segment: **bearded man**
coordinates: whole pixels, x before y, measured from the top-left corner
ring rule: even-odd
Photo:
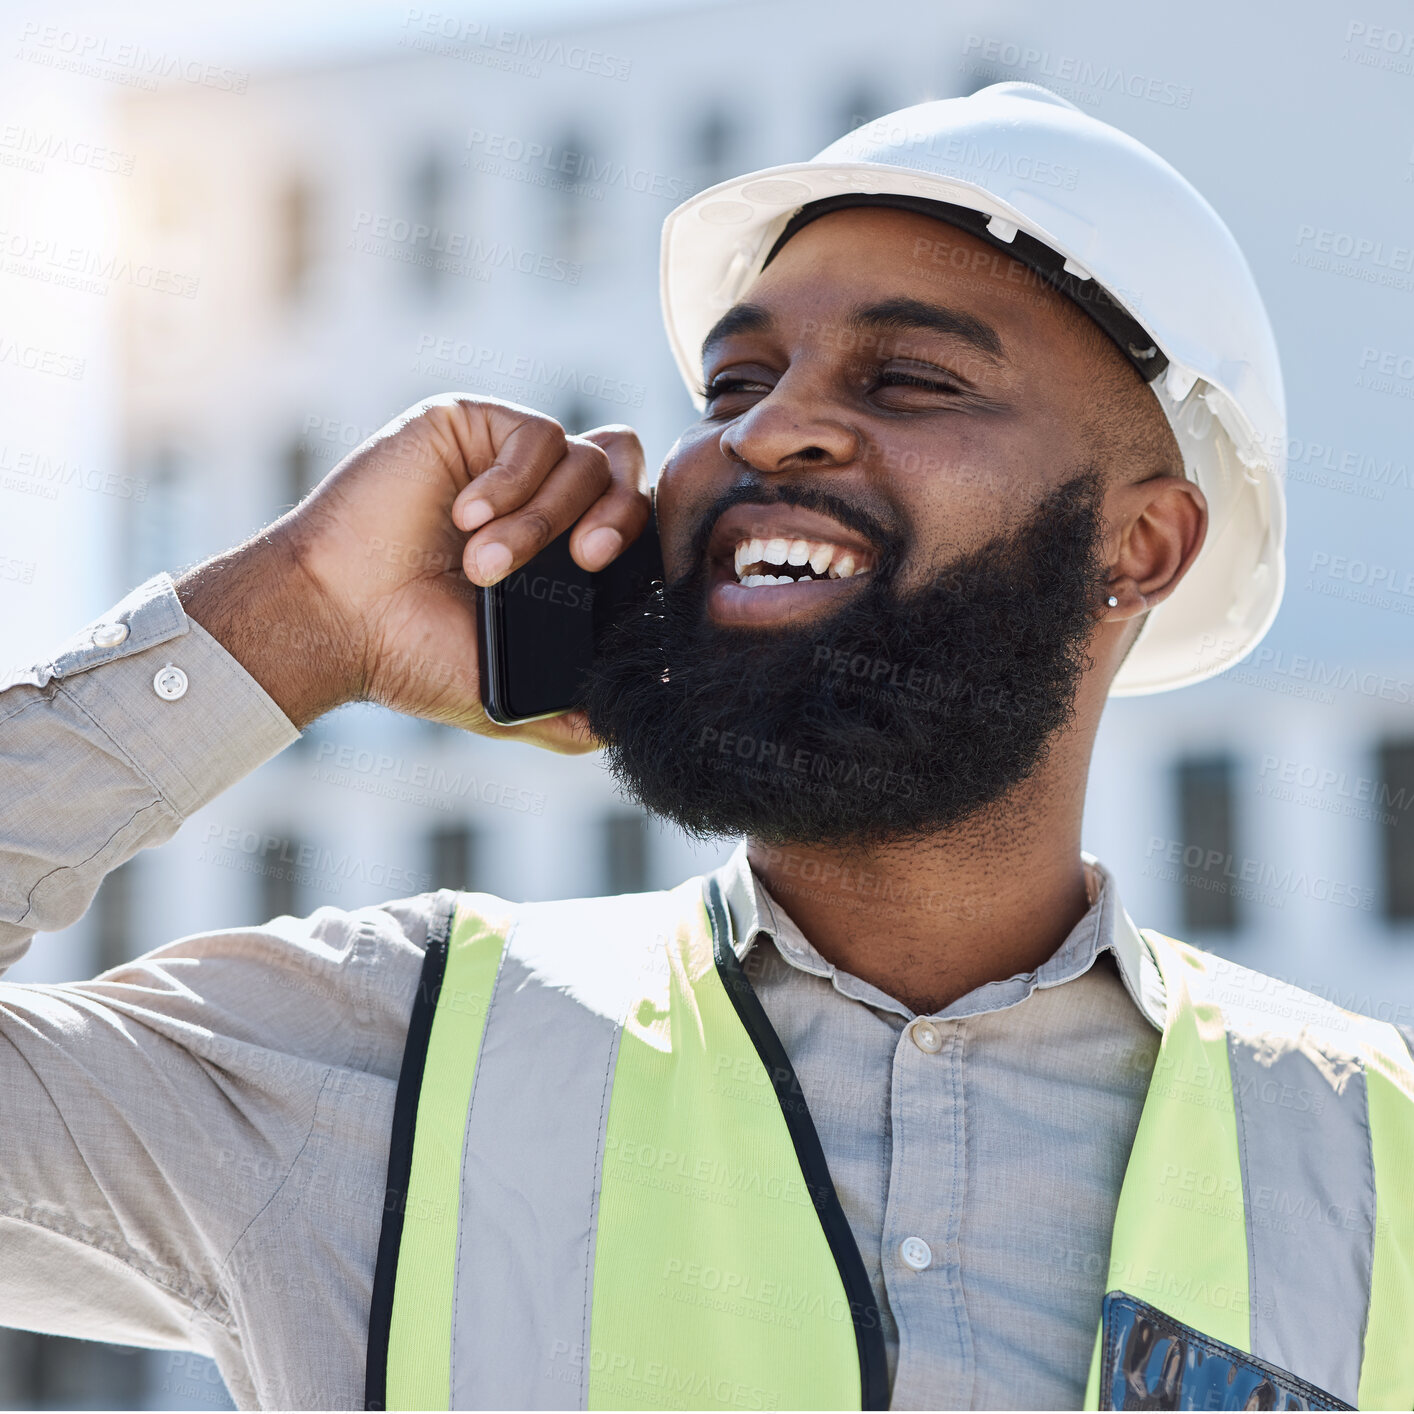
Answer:
[[[1270,328],[1242,256],[1213,210],[1158,156],[1043,90],[1010,84],[889,115],[804,163],[749,175],[692,198],[665,227],[663,283],[670,341],[702,411],[666,457],[654,491],[666,581],[603,645],[579,711],[506,730],[480,708],[473,601],[568,528],[578,564],[600,570],[645,530],[651,509],[642,451],[627,427],[573,436],[533,411],[473,396],[432,399],[381,431],[265,533],[176,580],[159,575],[1,694],[3,960],[83,914],[101,879],[342,703],[359,700],[564,752],[601,746],[626,791],[692,833],[745,836],[726,866],[665,893],[531,905],[450,892],[182,939],[80,986],[0,988],[2,1320],[16,1325],[212,1354],[241,1404],[286,1407],[1323,1408],[1414,1405],[1407,1313],[1414,1308],[1414,1066],[1398,1032],[1133,925],[1110,873],[1080,850],[1087,769],[1108,695],[1172,689],[1222,671],[1262,637],[1281,597],[1283,397]],[[362,573],[375,534],[421,547],[399,582]]]

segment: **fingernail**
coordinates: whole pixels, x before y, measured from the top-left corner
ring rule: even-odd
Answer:
[[[469,532],[475,530],[494,517],[494,508],[483,500],[475,500],[462,506],[459,516],[459,522],[462,529]]]
[[[493,542],[478,548],[474,556],[479,576],[488,585],[497,581],[506,573],[512,563],[512,553],[508,547],[502,544]]]
[[[610,527],[600,527],[586,534],[583,544],[583,556],[588,563],[587,567],[596,570],[602,568],[610,562],[621,549],[623,545],[623,537],[619,531]]]

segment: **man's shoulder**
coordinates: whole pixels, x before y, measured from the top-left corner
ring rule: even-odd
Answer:
[[[1385,1006],[1379,997],[1360,998],[1371,1003],[1368,1011],[1341,1004],[1338,990],[1327,996],[1315,986],[1309,988],[1147,928],[1142,932],[1152,944],[1168,945],[1184,963],[1205,978],[1204,993],[1222,1009],[1229,1028],[1275,1031],[1315,1040],[1325,1038],[1335,1050],[1371,1049],[1401,1070],[1414,1075],[1414,1028],[1403,1007]]]

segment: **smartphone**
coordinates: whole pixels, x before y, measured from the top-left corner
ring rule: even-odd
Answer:
[[[509,726],[562,713],[576,705],[598,644],[621,616],[646,603],[654,583],[664,576],[656,519],[651,519],[635,542],[604,570],[590,573],[575,563],[570,554],[568,530],[499,584],[478,590],[478,626],[481,699],[488,716],[499,724]]]

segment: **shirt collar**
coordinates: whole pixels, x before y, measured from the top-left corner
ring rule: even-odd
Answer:
[[[1113,955],[1128,995],[1143,1015],[1162,1033],[1166,1006],[1163,984],[1149,948],[1123,906],[1112,876],[1093,856],[1082,854],[1090,906],[1055,953],[1034,971],[983,984],[936,1013],[940,1018],[957,1018],[1000,1009],[1024,1000],[1036,989],[1060,985],[1088,971],[1103,950]],[[735,952],[742,960],[763,935],[772,941],[786,963],[800,971],[829,979],[837,990],[853,999],[911,1018],[913,1013],[878,988],[834,967],[820,955],[750,867],[745,840],[715,873],[730,914]]]

